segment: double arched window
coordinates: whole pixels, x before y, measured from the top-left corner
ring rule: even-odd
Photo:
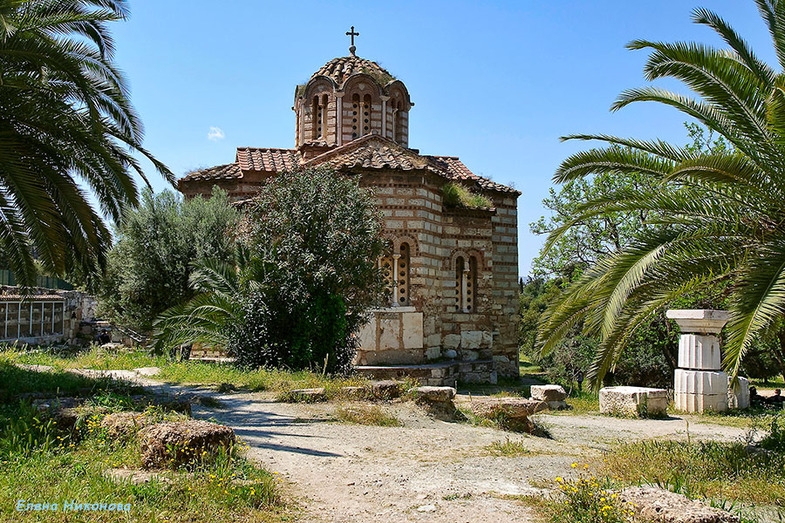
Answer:
[[[390,247],[389,254],[379,259],[379,264],[387,283],[389,305],[393,307],[404,306],[408,306],[411,304],[410,295],[410,277],[411,247],[409,243],[405,241],[391,243]]]

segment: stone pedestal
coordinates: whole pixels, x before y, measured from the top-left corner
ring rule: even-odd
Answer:
[[[600,413],[618,416],[643,417],[665,417],[668,403],[668,392],[664,389],[625,386],[605,387],[599,391]]]
[[[696,310],[670,310],[665,314],[669,318],[675,320],[681,329],[678,364],[680,368],[675,370],[674,379],[674,401],[676,409],[687,412],[724,411],[730,406],[736,408],[746,408],[749,403],[748,381],[746,389],[740,382],[737,392],[729,390],[729,376],[721,370],[721,353],[718,335],[729,318],[728,311],[698,309]]]

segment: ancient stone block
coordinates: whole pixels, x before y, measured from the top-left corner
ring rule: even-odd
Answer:
[[[674,373],[674,403],[676,409],[687,412],[703,412],[708,410],[718,412],[726,410],[728,406],[728,377],[726,373],[722,372],[676,369]]]
[[[213,458],[220,449],[228,449],[235,441],[234,431],[229,427],[198,420],[188,420],[180,422],[168,422],[156,424],[142,429],[139,433],[139,438],[143,467],[147,469],[154,468],[173,468]]]
[[[389,400],[399,397],[401,392],[399,382],[392,380],[383,380],[372,383],[372,393],[374,397],[378,399]]]
[[[423,316],[422,312],[405,312],[401,314],[401,324],[402,344],[404,348],[423,348]]]
[[[713,335],[687,334],[681,334],[679,344],[678,366],[685,369],[708,370],[721,370],[721,356],[719,339]]]
[[[482,331],[461,331],[461,347],[465,349],[478,349],[482,340]]]
[[[604,414],[639,417],[650,417],[665,416],[668,403],[668,392],[664,389],[623,386],[616,387],[606,387],[600,390],[599,396],[600,412]]]
[[[566,399],[567,395],[563,387],[559,385],[531,385],[531,399],[536,400],[550,402],[564,401]]]
[[[728,393],[728,408],[745,409],[750,407],[749,381],[747,378],[739,377],[737,384],[733,386],[729,386]]]
[[[479,352],[477,351],[465,349],[461,351],[461,357],[463,361],[474,361],[479,359]]]
[[[456,349],[460,346],[461,340],[461,336],[457,334],[449,334],[444,337],[443,346],[446,349]]]
[[[725,511],[707,506],[699,501],[691,500],[685,496],[655,487],[647,486],[645,487],[630,487],[620,492],[620,499],[634,507],[637,518],[654,523],[738,523],[740,518]]]
[[[320,387],[319,388],[294,389],[285,394],[285,401],[292,402],[313,403],[327,400],[326,392],[324,388]]]
[[[471,405],[472,411],[478,417],[495,421],[502,426],[511,430],[533,433],[535,426],[528,416],[548,408],[545,402],[516,397],[502,397],[500,398],[474,398]]]
[[[434,359],[438,359],[441,355],[441,348],[437,346],[435,347],[428,347],[425,351],[426,358],[430,360]]]
[[[128,412],[122,412],[112,413],[104,417],[101,421],[101,427],[105,429],[110,440],[126,440],[133,436],[141,429],[154,423],[151,417],[145,416],[143,412],[130,411]]]

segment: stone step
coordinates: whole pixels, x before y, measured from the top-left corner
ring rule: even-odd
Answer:
[[[424,364],[402,365],[360,365],[354,367],[357,372],[372,379],[402,379],[408,377],[419,380],[420,385],[456,387],[458,380],[465,383],[489,383],[494,384],[498,381],[494,360],[489,360],[461,361],[448,361]]]

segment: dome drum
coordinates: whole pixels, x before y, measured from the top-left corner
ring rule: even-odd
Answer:
[[[326,146],[339,146],[361,137],[372,134],[383,136],[408,147],[408,112],[413,105],[404,84],[374,62],[354,56],[333,59],[318,70],[305,85],[298,86],[295,91],[294,110],[296,114],[296,148],[307,145]]]

